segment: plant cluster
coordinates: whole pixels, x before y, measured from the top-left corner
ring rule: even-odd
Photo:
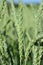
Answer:
[[[7,3],[7,1],[6,0],[2,0],[0,3],[0,65],[43,65],[43,0],[40,5],[33,5],[31,4],[26,6],[25,4],[21,3],[21,2],[17,5],[14,4],[13,0],[11,0],[11,3]]]

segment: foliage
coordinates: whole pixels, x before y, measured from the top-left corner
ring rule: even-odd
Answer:
[[[39,5],[33,5],[31,4],[26,6],[26,5],[20,2],[19,5],[16,6],[13,1],[14,0],[11,0],[11,1],[10,5],[9,2],[8,4],[6,0],[2,0],[0,3],[0,65],[43,65],[43,2]]]

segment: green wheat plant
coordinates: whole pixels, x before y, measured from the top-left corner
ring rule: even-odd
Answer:
[[[7,0],[2,0],[0,3],[0,65],[43,65],[43,0],[42,0],[41,4],[37,5],[33,4],[35,5],[32,4],[28,5],[26,5],[19,0],[19,4],[17,5],[15,5],[14,0],[11,0],[11,3],[8,3]]]

